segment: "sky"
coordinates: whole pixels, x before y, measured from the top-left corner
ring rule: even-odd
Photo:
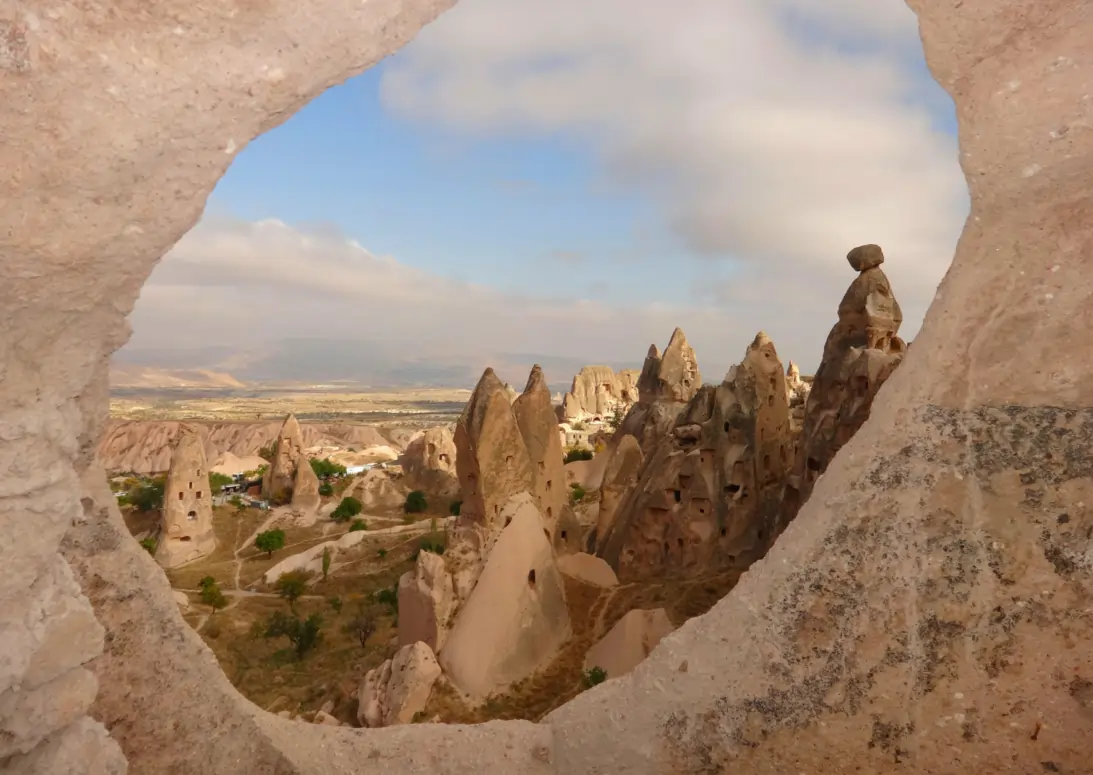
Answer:
[[[958,162],[953,105],[926,70],[913,14],[898,0],[643,0],[640,14],[631,0],[461,0],[404,49],[362,75],[321,95],[293,118],[243,148],[210,199],[203,220],[158,264],[130,318],[134,333],[118,360],[152,366],[225,370],[243,380],[470,386],[487,364],[516,384],[539,361],[552,384],[564,383],[586,362],[638,368],[651,342],[663,347],[675,326],[681,326],[696,350],[705,381],[718,382],[760,329],[772,336],[781,358],[813,371],[842,295],[854,276],[844,257],[853,246],[874,241],[886,249],[886,270],[905,313],[904,338],[912,339],[947,267],[969,205]]]

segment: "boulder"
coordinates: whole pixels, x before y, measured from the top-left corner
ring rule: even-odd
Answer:
[[[442,672],[431,648],[421,641],[400,648],[393,658],[368,672],[359,689],[358,722],[365,727],[380,727],[411,723],[416,714],[424,710],[430,696],[433,685]]]
[[[456,461],[457,451],[452,433],[446,426],[426,429],[422,434],[413,438],[400,460],[406,481],[410,488],[422,490],[429,494],[447,497],[456,495],[459,491],[459,483],[456,471]]]
[[[556,567],[552,550],[543,521],[530,494],[523,493],[511,499],[499,516],[505,524],[469,597],[458,614],[439,656],[440,662],[452,683],[471,698],[481,699],[529,676],[548,663],[571,634],[571,628],[562,578]]]
[[[630,611],[612,627],[610,631],[587,652],[583,666],[586,671],[596,667],[603,669],[609,678],[617,678],[630,672],[651,653],[660,640],[675,629],[664,609],[641,610],[637,609]]]
[[[407,646],[419,641],[425,643],[435,652],[443,647],[451,617],[456,603],[453,582],[442,556],[424,551],[419,553],[414,571],[405,572],[399,580],[398,593],[398,637],[400,646]]]
[[[558,571],[567,577],[588,585],[605,589],[617,586],[618,580],[615,573],[605,561],[598,557],[583,552],[579,552],[557,558]]]

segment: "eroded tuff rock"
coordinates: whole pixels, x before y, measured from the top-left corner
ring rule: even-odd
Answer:
[[[455,496],[459,491],[459,482],[456,470],[457,449],[451,431],[445,426],[428,429],[412,439],[400,460],[403,470],[406,483],[413,489],[419,489],[431,494],[443,496]]]
[[[319,490],[319,480],[305,453],[297,463],[293,484],[291,504],[294,509],[309,514],[314,514],[319,508],[321,501]]]
[[[621,503],[636,484],[645,460],[644,455],[637,439],[631,435],[624,435],[617,444],[612,446],[603,454],[607,457],[601,485],[596,528],[592,536],[591,546],[593,551],[610,532]]]
[[[215,549],[216,541],[212,519],[212,497],[203,444],[199,435],[189,428],[184,428],[175,447],[164,491],[161,532],[156,550],[156,559],[166,569],[207,556]]]
[[[625,614],[587,653],[584,660],[584,669],[589,670],[595,667],[603,669],[609,678],[617,678],[627,674],[646,658],[663,638],[675,629],[663,608],[647,610],[634,609]]]
[[[499,515],[504,524],[473,590],[458,614],[438,658],[451,682],[463,692],[475,699],[482,699],[530,675],[546,664],[572,633],[562,578],[558,571],[542,518],[530,493],[524,492],[512,498]]]
[[[424,710],[435,682],[440,676],[442,671],[430,647],[423,642],[418,641],[400,648],[393,658],[368,672],[359,690],[358,720],[363,727],[379,727],[412,723],[416,714]]]
[[[376,761],[390,775],[435,772],[439,755],[452,772],[589,775],[743,770],[777,772],[1086,772],[1091,731],[1086,707],[1093,625],[1085,613],[1091,593],[1081,558],[1088,504],[1090,365],[1074,355],[1090,337],[1089,176],[1088,45],[1093,26],[1085,3],[1063,0],[989,5],[913,0],[930,67],[955,100],[972,209],[956,257],[907,360],[890,381],[866,424],[829,466],[801,516],[725,601],[663,640],[641,670],[580,695],[539,724],[511,722],[459,727],[416,725],[369,733],[294,724],[256,710],[230,687],[207,648],[178,615],[161,571],[125,532],[108,491],[95,501],[105,518],[80,507],[80,488],[107,413],[106,359],[128,336],[124,318],[155,263],[199,217],[206,196],[238,150],[324,90],[402,46],[446,2],[288,3],[239,4],[236,14],[210,14],[171,0],[105,25],[95,3],[49,5],[32,0],[0,15],[6,76],[0,82],[4,142],[0,149],[0,230],[3,309],[16,310],[0,330],[5,375],[2,454],[0,617],[29,602],[32,588],[63,548],[111,639],[92,669],[101,677],[95,715],[105,720],[137,773],[225,775],[246,767],[278,775],[326,775]],[[81,736],[84,719],[6,768],[35,772],[93,772],[104,750],[101,734]],[[39,756],[59,739],[76,742],[62,758]],[[27,659],[23,645],[4,653]]]
[[[658,352],[656,346],[651,345],[638,380],[639,399],[647,403],[659,400],[669,400],[679,402],[687,402],[692,398],[701,386],[701,377],[695,354],[688,342],[682,329],[677,327],[673,332],[669,342],[662,355]]]
[[[290,502],[298,464],[302,461],[307,462],[299,424],[293,414],[289,414],[282,425],[274,444],[273,456],[268,469],[263,477],[262,490],[263,498],[272,502],[286,503]]]
[[[654,343],[650,347],[638,381],[639,399],[628,412],[614,435],[612,443],[616,444],[629,434],[637,439],[644,454],[648,456],[659,440],[673,428],[676,419],[701,386],[701,377],[694,352],[681,329],[676,328],[662,357]]]
[[[565,576],[591,586],[606,589],[618,586],[618,580],[615,573],[607,563],[600,558],[586,553],[578,552],[557,558],[557,569]]]
[[[574,377],[570,389],[562,398],[561,419],[567,422],[581,422],[598,418],[605,421],[617,412],[621,418],[638,399],[638,379],[641,372],[630,369],[615,372],[610,366],[584,366]]]
[[[812,385],[811,381],[805,381],[801,376],[799,368],[794,362],[790,360],[786,373],[786,380],[787,399],[789,406],[791,419],[795,432],[799,433],[803,426],[807,401]]]
[[[821,363],[816,373],[805,405],[803,425],[785,498],[780,528],[793,519],[800,507],[810,496],[816,480],[826,469],[839,450],[858,430],[868,417],[877,392],[903,360],[907,347],[897,334],[902,320],[902,312],[894,296],[888,279],[880,267],[885,258],[878,245],[862,245],[847,254],[848,263],[860,273],[847,290],[838,308],[838,320],[827,337]]]
[[[568,491],[563,463],[563,453],[556,416],[541,368],[535,364],[530,374],[525,389],[512,405],[515,418],[529,459],[533,494],[550,539],[554,537],[556,523],[568,501]]]
[[[628,492],[603,535],[599,537],[597,553],[615,569],[621,582],[658,577],[685,571],[691,573],[746,565],[765,551],[777,520],[785,475],[789,468],[792,439],[783,370],[772,342],[761,332],[751,344],[741,365],[732,368],[721,386],[704,386],[681,413],[673,431],[656,446],[646,462],[634,487]]]
[[[398,637],[401,646],[406,646],[419,641],[423,642],[435,652],[443,647],[456,603],[454,587],[451,576],[441,555],[423,551],[419,553],[415,569],[402,574],[398,587]]]

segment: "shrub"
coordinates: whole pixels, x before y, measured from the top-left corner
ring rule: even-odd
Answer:
[[[306,591],[310,574],[301,570],[287,572],[281,575],[275,583],[275,589],[280,596],[289,602],[290,607],[294,609],[294,605],[297,599]]]
[[[586,490],[578,483],[573,483],[569,486],[571,487],[570,498],[571,502],[575,504],[583,499],[586,495]]]
[[[199,587],[203,589],[216,583],[214,578],[211,576],[204,576],[199,582]]]
[[[584,422],[579,421],[572,424],[573,430],[582,431],[586,429],[586,426]]]
[[[314,472],[319,479],[326,479],[332,476],[340,476],[345,475],[347,471],[345,466],[336,463],[328,459],[311,459],[310,464]]]
[[[422,513],[427,509],[427,500],[424,492],[420,490],[414,490],[409,493],[405,501],[404,509],[407,514]]]
[[[392,614],[397,614],[398,610],[398,605],[397,582],[391,587],[381,589],[374,593],[374,598],[377,603],[387,605]]]
[[[351,524],[348,532],[366,531],[368,528],[367,523],[362,519],[354,519]]]
[[[272,462],[276,451],[276,444],[272,441],[271,443],[259,449],[257,455],[267,461]]]
[[[158,544],[157,538],[149,537],[140,541],[140,546],[146,550],[151,555],[155,555]]]
[[[328,574],[331,563],[332,556],[329,547],[325,547],[322,556],[322,576],[324,580],[328,577]]]
[[[381,560],[382,559],[386,557],[388,552],[386,548],[381,548],[376,551]]]
[[[331,518],[336,521],[345,521],[361,513],[362,509],[362,505],[359,500],[353,497],[345,497],[339,504],[331,514]]]
[[[375,619],[373,616],[367,614],[363,612],[345,626],[345,631],[355,633],[362,648],[366,648],[368,639],[374,634],[376,628]]]
[[[603,682],[607,679],[607,674],[605,670],[597,666],[594,666],[582,674],[582,681],[585,687],[590,688]]]
[[[334,492],[333,486],[328,482],[324,482],[319,485],[318,491],[321,496],[328,497],[332,496]]]
[[[327,602],[333,611],[334,610],[336,614],[340,614],[343,606],[343,601],[338,597],[330,597]]]
[[[283,548],[285,541],[285,532],[279,529],[265,531],[258,534],[255,539],[255,547],[260,551],[266,552],[268,557],[272,557],[272,553],[277,550]]]
[[[607,422],[613,430],[617,430],[621,425],[624,418],[620,410],[617,407],[616,409]]]
[[[287,637],[295,648],[297,659],[302,660],[306,653],[315,647],[321,639],[322,616],[316,613],[302,621],[294,615],[289,615],[278,611],[273,613],[267,623],[264,637],[268,638],[279,637]]]
[[[269,501],[272,506],[277,506],[286,505],[291,502],[293,490],[287,486],[279,489],[271,495]]]
[[[209,477],[210,491],[214,496],[220,493],[225,485],[233,484],[233,479],[229,476],[216,472],[210,472]]]
[[[416,560],[419,553],[423,551],[434,553],[440,555],[444,554],[445,546],[442,542],[432,540],[428,538],[424,538],[419,541],[418,548],[413,555],[413,559]]]
[[[591,460],[594,456],[594,452],[590,449],[574,447],[566,451],[564,459],[564,463],[568,463],[578,461]]]
[[[247,505],[242,499],[239,495],[234,495],[228,502],[234,507],[236,511],[240,514],[247,508]]]
[[[462,501],[460,500],[455,500],[450,503],[449,508],[449,513],[453,516],[459,516],[461,511]]]

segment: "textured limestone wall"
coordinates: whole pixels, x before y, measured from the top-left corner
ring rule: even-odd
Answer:
[[[798,772],[1092,772],[1087,741],[1093,737],[1093,629],[1090,546],[1093,523],[1093,365],[1083,356],[1090,334],[1093,65],[1093,17],[1085,0],[910,0],[920,17],[929,64],[959,106],[962,161],[974,204],[952,268],[906,361],[880,392],[870,420],[836,458],[793,524],[730,597],[665,639],[631,675],[584,693],[540,723],[497,723],[468,728],[421,725],[370,731],[297,725],[254,708],[231,688],[200,639],[183,624],[159,568],[126,534],[91,455],[106,414],[106,359],[127,337],[125,318],[154,263],[197,219],[207,195],[238,149],[328,87],[399,47],[451,0],[275,0],[133,3],[0,0],[0,268],[0,563],[0,757],[0,769],[16,772],[123,772],[122,751],[133,773],[541,773]],[[85,717],[91,673],[99,681],[93,719]]]

